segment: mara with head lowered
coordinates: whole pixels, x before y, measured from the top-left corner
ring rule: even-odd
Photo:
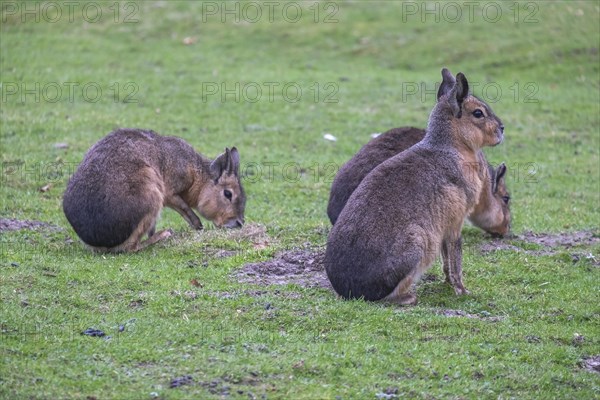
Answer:
[[[381,300],[402,304],[414,304],[417,296],[411,292],[412,286],[441,252],[446,280],[452,285],[457,295],[469,293],[462,283],[462,252],[461,229],[465,218],[476,206],[487,175],[478,157],[479,151],[483,146],[494,146],[502,142],[504,126],[487,104],[469,93],[467,79],[461,72],[454,78],[447,69],[442,69],[443,81],[438,92],[438,100],[429,117],[427,132],[422,141],[405,151],[384,161],[366,176],[350,197],[329,234],[325,256],[326,271],[334,289],[344,298],[362,298],[373,301]]]
[[[332,224],[334,224],[350,196],[360,183],[373,169],[386,160],[409,148],[422,140],[426,130],[412,127],[401,127],[392,129],[378,136],[367,143],[345,164],[341,167],[332,183],[327,211],[328,216]],[[488,176],[483,181],[483,187],[476,206],[467,218],[474,225],[494,236],[505,236],[510,230],[511,217],[509,205],[510,197],[505,182],[505,176],[507,169],[504,163],[495,168],[488,163],[483,152],[479,150],[478,157],[487,168],[482,171]]]
[[[169,207],[175,210],[195,229],[203,229],[202,223],[192,209],[198,210],[201,215],[216,225],[231,228],[241,227],[244,221],[245,195],[239,176],[239,154],[236,148],[227,149],[213,161],[196,152],[187,142],[180,138],[160,135],[152,131],[133,129],[119,129],[106,136],[89,149],[80,165],[68,183],[63,199],[63,210],[68,220],[81,240],[96,251],[107,252],[137,251],[171,235],[170,229],[155,233],[155,226],[162,207]],[[148,239],[141,241],[146,234]]]

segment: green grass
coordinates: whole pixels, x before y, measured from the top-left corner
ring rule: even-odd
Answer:
[[[590,230],[599,235],[600,173],[600,110],[599,5],[593,1],[521,2],[517,24],[512,2],[502,3],[503,16],[492,24],[480,14],[486,2],[478,3],[472,23],[463,7],[463,20],[456,23],[407,14],[400,1],[320,3],[317,24],[312,2],[299,2],[304,14],[298,23],[286,22],[279,4],[270,23],[267,5],[258,23],[221,21],[221,15],[203,15],[203,2],[122,2],[116,23],[113,2],[97,2],[104,14],[98,22],[85,22],[80,1],[70,23],[65,4],[58,22],[48,23],[54,14],[21,17],[23,8],[47,10],[48,3],[0,2],[1,158],[2,165],[0,217],[43,221],[63,228],[1,232],[0,287],[0,398],[262,398],[376,399],[379,392],[403,398],[599,398],[600,376],[580,368],[582,358],[600,354],[599,266],[584,257],[573,263],[570,253],[600,255],[599,245],[560,250],[555,256],[505,250],[484,254],[477,249],[489,239],[477,230],[465,226],[464,275],[472,295],[458,298],[442,281],[439,264],[431,268],[439,280],[418,285],[419,305],[407,309],[336,298],[330,291],[293,285],[267,288],[238,282],[232,275],[246,263],[266,260],[282,249],[324,246],[329,228],[325,212],[333,170],[353,155],[372,133],[403,125],[425,126],[435,95],[407,92],[413,83],[433,92],[442,66],[465,73],[479,96],[495,97],[494,87],[503,92],[491,105],[506,127],[506,142],[485,152],[492,163],[507,162],[515,232],[557,233]],[[165,209],[158,227],[173,227],[175,237],[138,254],[98,256],[83,248],[62,213],[61,198],[69,175],[91,145],[117,126],[146,128],[182,137],[211,158],[228,146],[238,146],[246,175],[247,223],[266,227],[268,247],[258,246],[251,239],[212,229],[194,233],[175,212]],[[231,88],[240,83],[240,101],[202,92],[213,83]],[[303,90],[298,102],[286,101],[281,89],[291,81]],[[111,339],[82,336],[80,332],[91,327],[104,330]],[[190,374],[193,384],[170,389],[170,381]],[[441,316],[443,309],[461,310],[479,318]],[[215,257],[219,248],[236,251],[235,257]],[[256,85],[264,91],[256,103],[244,100],[254,97]],[[264,81],[278,84],[271,99]],[[323,140],[325,132],[338,137],[337,143]],[[322,22],[330,11],[337,22]],[[194,38],[195,44],[182,44],[185,37]],[[54,102],[56,85],[64,89]],[[71,100],[66,82],[75,87]],[[38,190],[51,182],[49,192]]]

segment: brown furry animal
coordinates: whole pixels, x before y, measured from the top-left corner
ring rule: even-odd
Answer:
[[[201,215],[217,225],[231,228],[242,227],[246,198],[239,177],[239,154],[236,148],[228,149],[213,161],[199,154],[184,140],[176,137],[162,136],[152,131],[133,129],[120,129],[111,133],[91,147],[69,182],[63,198],[63,210],[68,220],[79,237],[94,250],[102,252],[138,251],[171,235],[170,229],[155,233],[156,222],[163,207],[169,207],[177,211],[194,229],[203,229],[202,223],[192,209],[197,209]],[[140,241],[147,233],[149,239]]]
[[[421,141],[425,135],[425,130],[412,127],[401,127],[392,129],[371,140],[366,144],[345,164],[339,170],[332,184],[327,211],[328,216],[332,224],[334,224],[353,191],[357,188],[361,181],[377,166],[389,158],[398,154]],[[495,236],[505,236],[510,230],[511,215],[509,205],[510,197],[505,182],[506,167],[503,162],[496,170],[486,161],[484,153],[480,151],[478,155],[482,163],[489,167],[483,171],[487,176],[476,207],[468,217],[472,224]]]
[[[442,71],[443,81],[438,92],[438,101],[430,114],[426,135],[420,143],[378,165],[360,184],[350,197],[329,235],[325,257],[326,272],[336,292],[345,298],[362,298],[373,301],[382,300],[402,304],[416,304],[416,295],[411,292],[411,286],[442,252],[446,278],[458,295],[468,293],[462,282],[462,251],[461,230],[464,219],[473,210],[480,196],[486,177],[478,157],[479,149],[484,146],[493,146],[502,142],[504,126],[485,102],[469,94],[467,78],[460,72],[455,79],[445,67]]]

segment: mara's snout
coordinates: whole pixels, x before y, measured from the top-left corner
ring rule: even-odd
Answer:
[[[498,145],[502,143],[504,139],[504,125],[502,124],[497,128],[496,132],[497,142],[495,145]]]
[[[239,219],[235,218],[230,220],[224,224],[218,227],[223,227],[229,229],[237,229],[242,228],[244,222],[243,219]]]
[[[507,224],[486,231],[494,238],[496,238],[500,239],[506,237],[510,232],[510,226],[511,225]]]

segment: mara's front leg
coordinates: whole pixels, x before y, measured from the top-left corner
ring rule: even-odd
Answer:
[[[453,287],[457,295],[462,295],[470,293],[463,285],[462,276],[462,238],[460,233],[456,239],[445,239],[442,244],[442,252],[444,271],[446,275],[446,279]]]
[[[452,284],[450,277],[450,264],[449,260],[448,249],[446,243],[446,241],[442,241],[442,260],[443,270],[445,277],[445,282],[449,284]]]
[[[173,209],[179,213],[189,224],[193,228],[197,230],[203,229],[203,226],[199,218],[187,204],[179,195],[175,194],[166,199],[165,205]]]

